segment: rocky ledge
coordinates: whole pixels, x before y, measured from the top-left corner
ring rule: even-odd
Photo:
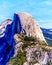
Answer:
[[[19,34],[21,35],[17,34],[14,36],[14,37],[16,45],[15,46],[15,53],[13,57],[12,59],[11,57],[11,59],[8,63],[7,65],[52,65],[52,47],[51,47],[47,45],[46,44],[45,42],[41,42],[39,41],[35,38],[31,36],[32,37],[25,36],[27,35]]]

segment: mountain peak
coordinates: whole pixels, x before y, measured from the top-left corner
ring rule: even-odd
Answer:
[[[36,20],[32,17],[33,16],[25,12],[21,12],[17,14],[19,15],[22,27],[22,33],[26,34],[28,36],[32,36],[37,38],[38,39],[42,41],[45,41],[44,37],[39,25]]]

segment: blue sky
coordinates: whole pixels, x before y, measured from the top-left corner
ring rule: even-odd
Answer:
[[[52,0],[0,0],[0,22],[1,22],[7,19],[13,19],[13,15],[16,11],[16,13],[21,12],[27,12],[31,14],[34,18],[35,19],[36,19],[38,23],[39,23],[41,27],[48,28],[52,28]]]

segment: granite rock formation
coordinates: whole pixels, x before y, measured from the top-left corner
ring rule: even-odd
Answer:
[[[0,29],[1,31],[2,29],[1,34],[2,32],[6,34],[3,35],[2,33],[0,36],[1,39],[3,36],[5,37],[7,42],[9,45],[10,46],[12,47],[13,45],[14,52],[15,52],[13,57],[12,58],[11,62],[10,60],[8,64],[8,65],[44,65],[50,62],[52,62],[52,47],[47,46],[47,45],[42,32],[39,25],[38,24],[30,14],[26,13],[17,13],[19,14],[14,14],[14,20],[13,21],[9,19],[6,20],[6,22],[2,23],[0,27]],[[6,33],[4,32],[6,29]],[[11,32],[8,31],[12,30],[11,31]],[[13,42],[14,40],[15,42]],[[12,44],[14,43],[14,45]],[[6,55],[5,56],[6,58]],[[14,64],[13,63],[14,61]]]
[[[49,46],[45,44],[46,45],[43,45],[40,43],[35,39],[34,38],[34,37],[29,37],[25,35],[20,35],[22,34],[18,35],[20,34],[16,34],[14,37],[16,45],[15,46],[15,53],[13,57],[8,63],[7,65],[14,65],[12,64],[19,65],[51,65],[52,63],[52,47]],[[28,39],[30,38],[30,40]],[[15,60],[16,60],[16,61],[15,62]]]
[[[23,30],[22,28],[22,33],[26,34],[27,36],[31,36],[35,37],[41,41],[45,41],[43,34],[38,23],[37,22],[30,14],[26,13],[22,12],[24,13],[18,13],[19,16],[21,21],[22,26]]]

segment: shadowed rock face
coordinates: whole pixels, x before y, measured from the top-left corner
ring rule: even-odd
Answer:
[[[14,14],[14,17],[13,22],[9,19],[8,19],[3,23],[1,24],[0,29],[0,65],[6,65],[7,61],[13,56],[14,52],[14,44],[13,46],[14,41],[13,37],[16,33],[20,34],[21,32],[21,28],[22,30],[21,25],[20,19],[18,15]]]

